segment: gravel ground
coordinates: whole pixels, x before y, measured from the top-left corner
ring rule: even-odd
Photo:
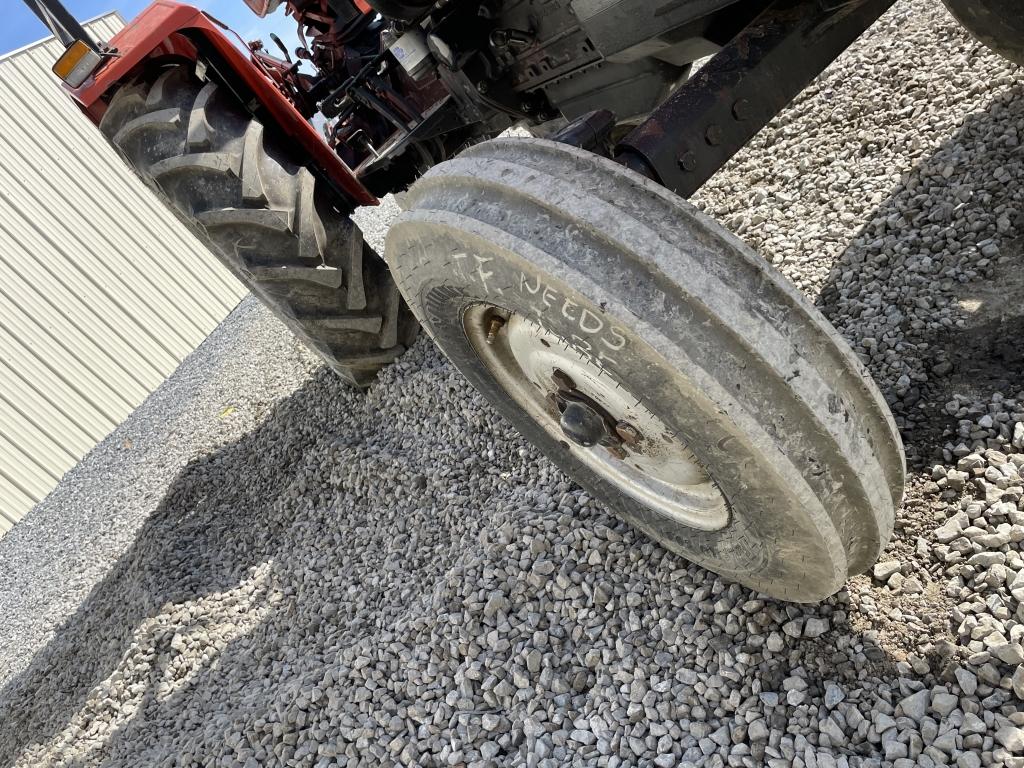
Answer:
[[[1024,311],[1019,224],[1023,185],[1024,86],[1018,73],[970,41],[933,2],[902,2],[709,186],[699,200],[809,293],[863,356],[889,400],[904,432],[912,471],[894,542],[871,574],[855,577],[843,592],[816,607],[780,604],[717,578],[633,533],[522,442],[423,339],[364,396],[345,390],[260,307],[248,300],[125,425],[67,476],[61,487],[0,542],[0,765],[37,766],[505,766],[1024,766],[1024,504]],[[370,235],[380,237],[393,208],[362,216]]]

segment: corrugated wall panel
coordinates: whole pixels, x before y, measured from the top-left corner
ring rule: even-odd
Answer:
[[[54,487],[58,479],[155,389],[245,295],[245,290],[133,174],[99,133],[66,96],[49,70],[62,47],[51,39],[0,58],[0,535]],[[124,25],[118,14],[109,14],[86,25],[98,39],[109,39]]]

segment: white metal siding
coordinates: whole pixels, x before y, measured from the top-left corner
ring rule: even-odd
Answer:
[[[61,476],[140,404],[237,304],[246,291],[173,216],[131,172],[98,131],[63,92],[50,69],[62,46],[52,39],[0,58],[0,536],[53,488]],[[107,40],[124,25],[116,12],[86,24],[96,38]]]

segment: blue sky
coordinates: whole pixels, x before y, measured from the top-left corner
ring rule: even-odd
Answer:
[[[193,0],[192,4],[205,10],[230,26],[246,40],[262,38],[271,52],[277,50],[268,37],[269,32],[276,32],[293,49],[297,40],[294,33],[295,25],[291,18],[285,16],[283,5],[274,15],[262,20],[252,13],[242,0]],[[5,15],[5,22],[0,28],[0,55],[49,36],[48,30],[20,0],[4,0],[12,6]],[[64,4],[79,20],[86,20],[112,10],[118,10],[128,22],[150,3],[146,0],[64,0]]]

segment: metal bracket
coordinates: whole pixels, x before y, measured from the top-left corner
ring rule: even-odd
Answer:
[[[608,157],[610,153],[612,132],[615,126],[615,114],[608,110],[596,110],[583,115],[567,125],[549,137],[551,140],[575,146]]]
[[[843,3],[824,3],[820,0],[777,0],[751,22],[745,29],[616,146],[616,159],[686,198],[699,188],[891,6],[895,0],[853,0]]]

